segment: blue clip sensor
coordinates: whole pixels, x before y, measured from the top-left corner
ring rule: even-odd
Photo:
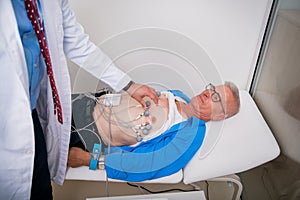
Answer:
[[[92,170],[96,170],[97,168],[99,158],[101,154],[101,144],[94,144],[92,155],[91,157],[89,169]]]

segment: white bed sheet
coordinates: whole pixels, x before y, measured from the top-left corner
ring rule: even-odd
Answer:
[[[77,180],[96,181],[106,181],[106,174],[105,170],[89,170],[89,167],[83,166],[82,167],[74,168],[68,168],[66,176],[66,180]],[[181,182],[183,178],[183,170],[181,170],[176,173],[169,176],[164,177],[156,179],[145,181],[142,182],[145,183],[160,183],[165,184],[163,183],[169,184],[173,184]],[[113,179],[108,178],[110,179],[107,180],[114,182],[123,182],[125,181]]]
[[[252,98],[247,91],[240,90],[241,104],[241,108],[239,113],[235,116],[226,120],[217,122],[211,122],[207,123],[207,132],[202,146],[185,168],[174,174],[166,177],[142,182],[145,183],[177,183],[183,180],[184,184],[189,184],[195,182],[241,172],[258,166],[275,158],[279,155],[280,151],[279,147],[273,135],[262,116]],[[81,167],[77,168],[68,168],[66,176],[66,180],[78,180],[101,181],[106,181],[106,174],[104,170],[99,170],[93,171],[86,167]],[[111,181],[115,181],[119,182],[119,180],[109,179]]]

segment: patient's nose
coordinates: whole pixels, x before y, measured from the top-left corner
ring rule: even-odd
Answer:
[[[203,93],[204,98],[205,96],[205,100],[209,99],[211,96],[211,91],[207,89],[207,91],[206,89]]]

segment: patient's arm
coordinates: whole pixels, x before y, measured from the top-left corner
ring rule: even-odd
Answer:
[[[76,147],[71,147],[69,151],[68,160],[67,164],[69,167],[73,167],[73,168],[81,166],[89,166],[91,157],[91,153],[89,152],[87,152],[80,148]]]

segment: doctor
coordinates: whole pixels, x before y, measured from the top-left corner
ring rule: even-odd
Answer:
[[[0,171],[0,199],[52,199],[51,179],[58,184],[62,185],[65,177],[69,143],[71,122],[71,85],[65,56],[78,65],[108,84],[117,91],[125,90],[145,107],[145,103],[141,98],[148,96],[157,103],[158,99],[154,89],[146,86],[133,83],[129,77],[114,65],[110,59],[94,44],[90,42],[82,27],[77,22],[73,13],[69,8],[67,0],[53,0],[49,1],[37,0],[0,0],[0,78],[1,82],[0,87],[0,156],[1,160]]]

